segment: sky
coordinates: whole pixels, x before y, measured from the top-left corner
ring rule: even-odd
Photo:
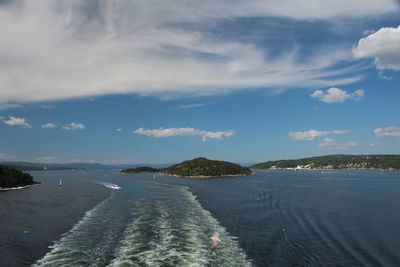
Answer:
[[[393,0],[280,0],[192,0],[44,0],[38,1],[0,0],[0,161],[26,161],[42,163],[96,162],[108,164],[142,164],[173,163],[201,156],[214,159],[245,163],[333,154],[400,154],[400,2]]]

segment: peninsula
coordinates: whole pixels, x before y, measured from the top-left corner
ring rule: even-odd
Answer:
[[[256,169],[311,169],[309,170],[316,169],[374,169],[392,171],[400,171],[400,155],[344,155],[341,154],[337,155],[333,155],[287,160],[269,161],[257,164],[251,166],[251,168]]]
[[[229,176],[244,176],[252,174],[251,170],[249,168],[240,166],[240,165],[233,163],[224,161],[210,160],[203,157],[199,157],[192,160],[184,161],[180,163],[164,169],[160,171],[162,175],[167,175],[183,177],[204,178],[218,177]]]
[[[1,165],[0,166],[0,189],[19,187],[36,184],[39,183],[34,181],[32,176],[29,174],[13,168]]]

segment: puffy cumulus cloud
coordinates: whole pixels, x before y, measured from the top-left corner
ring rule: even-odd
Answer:
[[[3,120],[4,123],[8,125],[15,126],[20,126],[24,128],[32,128],[30,124],[28,124],[25,118],[20,118],[11,116],[8,120]]]
[[[298,49],[294,49],[283,56],[268,56],[268,47],[263,47],[249,39],[244,43],[235,38],[229,39],[216,34],[213,26],[224,20],[231,20],[242,17],[280,17],[303,20],[330,19],[337,17],[353,17],[377,15],[393,11],[397,7],[394,0],[335,0],[286,0],[280,1],[272,0],[236,1],[216,0],[172,1],[92,0],[43,0],[39,1],[21,1],[20,5],[0,5],[0,36],[8,36],[0,41],[0,99],[5,103],[12,103],[59,100],[100,95],[133,93],[146,96],[151,95],[163,98],[192,95],[211,95],[252,88],[271,88],[324,87],[334,84],[346,84],[360,80],[361,76],[346,69],[331,69],[335,64],[348,59],[348,54],[342,50],[334,51],[330,48],[308,56],[309,60],[301,62]]]
[[[51,122],[47,123],[46,123],[41,126],[41,127],[47,129],[54,128],[57,126],[53,123],[49,123]]]
[[[317,90],[313,92],[310,96],[313,98],[316,98],[323,102],[328,103],[342,103],[350,99],[357,101],[361,100],[364,96],[365,94],[364,90],[357,90],[352,93],[348,93],[347,91],[337,88],[332,87],[325,91],[321,90]]]
[[[180,128],[150,129],[138,128],[134,133],[148,136],[158,138],[162,138],[176,136],[201,136],[202,140],[206,141],[207,138],[214,139],[221,139],[224,137],[229,137],[235,134],[235,131],[231,130],[227,131],[219,131],[215,132],[202,130],[191,128]]]
[[[81,123],[75,122],[73,122],[67,125],[62,127],[63,130],[81,130],[85,129],[85,125]]]
[[[351,141],[343,143],[339,143],[335,140],[331,138],[326,138],[319,144],[319,148],[321,148],[329,150],[345,150],[351,148],[353,148],[359,146],[359,145],[357,142]]]
[[[382,28],[376,32],[369,35],[365,37],[360,39],[357,47],[353,48],[353,54],[357,59],[366,58],[373,58],[376,65],[377,69],[381,70],[388,69],[400,71],[400,26],[396,28],[388,27]]]
[[[310,130],[306,131],[302,131],[294,132],[290,132],[288,135],[291,139],[297,141],[302,140],[306,140],[310,141],[320,136],[323,136],[331,134],[335,134],[337,135],[349,133],[349,131],[343,130],[322,131],[315,130]]]
[[[120,132],[123,131],[123,128],[119,128],[115,129],[116,132]]]
[[[375,129],[374,132],[378,137],[400,137],[400,127],[396,127],[392,126],[391,127],[379,128]]]

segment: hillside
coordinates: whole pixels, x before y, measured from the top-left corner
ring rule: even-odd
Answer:
[[[331,155],[327,156],[323,156],[289,160],[268,161],[263,163],[252,165],[251,168],[258,169],[283,168],[295,168],[299,166],[306,169],[372,169],[395,170],[400,170],[400,155]]]
[[[224,161],[211,160],[204,158],[196,158],[196,159],[185,161],[181,163],[174,165],[163,170],[162,173],[168,175],[173,175],[187,177],[210,177],[233,176],[242,176],[251,174],[251,170],[249,168],[240,166],[240,165]]]
[[[16,169],[1,165],[0,166],[0,188],[8,188],[22,186],[31,185],[36,183],[38,182],[33,181],[33,177],[29,174]]]

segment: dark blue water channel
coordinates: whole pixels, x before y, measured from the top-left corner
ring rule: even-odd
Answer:
[[[43,184],[23,189],[0,192],[0,266],[209,266],[400,266],[400,252],[397,247],[400,236],[400,173],[373,171],[258,171],[255,175],[244,177],[206,179],[178,178],[147,174],[122,175],[116,170],[94,170],[90,171],[48,171],[31,173]],[[221,232],[221,245],[213,250],[210,237],[216,232]],[[59,179],[63,179],[63,187],[58,186]]]

